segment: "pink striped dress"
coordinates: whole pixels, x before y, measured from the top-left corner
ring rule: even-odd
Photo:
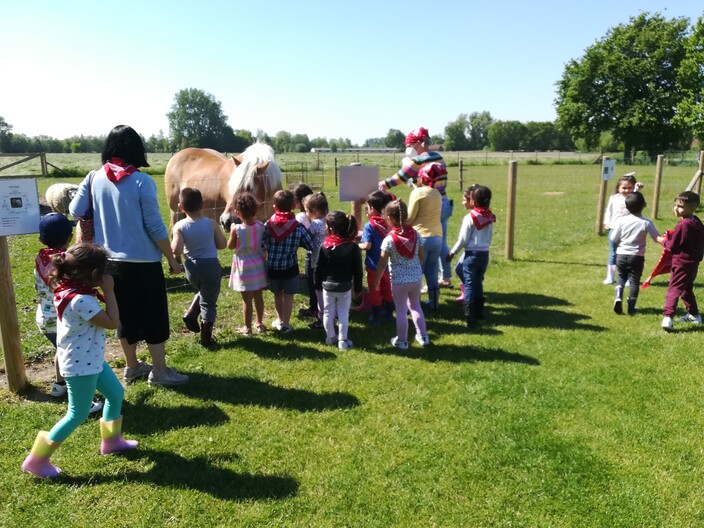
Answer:
[[[262,241],[264,230],[264,225],[258,221],[254,225],[237,224],[233,227],[237,235],[237,241],[232,263],[229,285],[234,291],[257,291],[267,286],[267,277],[265,263],[262,250]]]

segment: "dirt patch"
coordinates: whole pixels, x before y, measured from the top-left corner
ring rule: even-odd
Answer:
[[[544,192],[543,195],[550,196],[557,196],[564,195],[564,192]]]

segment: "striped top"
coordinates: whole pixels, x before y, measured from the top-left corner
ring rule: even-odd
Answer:
[[[242,224],[233,224],[231,229],[237,233],[236,247],[233,256],[229,286],[236,291],[255,291],[266,287],[267,283],[266,269],[261,245],[264,231],[264,225],[258,221],[252,225]]]
[[[419,171],[423,165],[430,163],[440,163],[444,166],[443,158],[439,153],[432,151],[428,151],[410,159],[412,164],[404,166],[394,175],[384,181],[389,189],[403,183],[407,183],[409,180],[415,183],[417,179]],[[447,179],[447,175],[443,175],[435,181],[433,187],[444,197],[446,193]]]

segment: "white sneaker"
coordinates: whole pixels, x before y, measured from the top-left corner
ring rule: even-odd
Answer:
[[[92,401],[91,406],[89,412],[89,414],[93,414],[99,412],[103,409],[105,403],[101,400],[96,398]]]
[[[415,339],[419,344],[422,347],[429,345],[430,343],[429,337],[427,335],[423,336],[416,334]]]
[[[423,294],[424,294],[428,292],[428,287],[429,286],[425,285],[421,288],[420,293]]]
[[[613,277],[607,277],[603,282],[604,285],[610,285],[614,283],[614,281]]]
[[[393,337],[390,342],[394,347],[404,350],[408,350],[408,342],[406,341],[400,341],[398,337]]]
[[[133,368],[127,367],[124,368],[124,378],[126,383],[129,384],[133,383],[139,379],[147,377],[150,373],[152,369],[151,365],[139,359],[137,366]]]
[[[347,339],[346,340],[342,340],[338,342],[338,346],[339,350],[345,350],[350,349],[353,347],[353,343],[351,340]]]
[[[674,329],[673,325],[673,321],[671,317],[665,316],[662,321],[661,325],[664,330],[669,332],[673,330]]]
[[[67,385],[65,384],[53,383],[50,392],[50,396],[56,398],[61,398],[67,394]]]
[[[153,371],[149,373],[148,380],[148,384],[151,386],[156,385],[169,387],[172,386],[176,386],[184,384],[189,381],[189,377],[184,374],[179,374],[174,368],[167,368],[163,373],[157,374]]]
[[[273,329],[280,331],[281,331],[282,327],[282,322],[278,320],[274,320],[271,325]]]
[[[677,322],[686,323],[698,324],[702,324],[702,319],[700,314],[693,315],[689,313],[687,313],[687,314],[683,316],[676,319]]]

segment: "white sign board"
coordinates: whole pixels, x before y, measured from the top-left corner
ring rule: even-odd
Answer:
[[[616,159],[609,159],[604,162],[602,166],[602,180],[607,181],[613,179],[615,174],[616,163]]]
[[[379,166],[345,166],[340,168],[340,202],[359,200],[366,197],[372,192],[378,190],[379,175],[380,173]]]
[[[40,212],[36,179],[0,179],[0,236],[19,235],[39,232]]]

